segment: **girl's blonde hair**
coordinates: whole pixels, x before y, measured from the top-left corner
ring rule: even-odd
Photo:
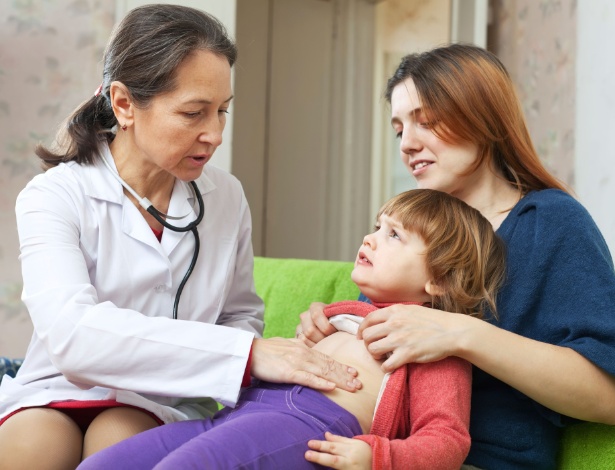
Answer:
[[[506,249],[504,243],[495,233],[490,223],[480,212],[459,199],[446,193],[428,189],[417,189],[404,192],[390,199],[379,211],[378,218],[382,215],[394,217],[402,224],[405,229],[420,235],[426,246],[425,257],[428,271],[432,281],[443,293],[433,298],[433,306],[443,310],[471,315],[483,318],[490,311],[496,317],[496,296],[505,279]]]

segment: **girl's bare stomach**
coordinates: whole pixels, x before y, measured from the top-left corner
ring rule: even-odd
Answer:
[[[321,392],[333,401],[354,415],[359,422],[364,433],[368,433],[371,427],[375,406],[385,373],[381,370],[381,362],[374,359],[368,352],[363,341],[357,340],[356,336],[345,332],[338,331],[317,343],[313,348],[326,354],[341,363],[355,368],[358,372],[358,376],[363,385],[362,389],[353,393],[337,388],[330,392]]]

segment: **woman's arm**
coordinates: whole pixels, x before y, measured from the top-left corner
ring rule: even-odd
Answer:
[[[435,361],[448,356],[457,356],[467,360],[487,373],[515,388],[546,407],[565,415],[584,420],[615,424],[615,379],[570,348],[552,345],[523,337],[472,317],[415,306],[397,305],[371,313],[362,324],[358,333],[364,340],[369,351],[376,357],[392,354],[382,365],[385,370],[390,371],[406,363]]]
[[[337,331],[335,327],[330,322],[324,312],[326,304],[319,302],[315,302],[310,305],[309,310],[300,314],[300,323],[296,329],[296,337],[302,341],[308,346],[311,347],[326,337]]]
[[[518,335],[473,318],[466,317],[468,321],[466,334],[458,338],[457,345],[458,354],[491,375],[503,381],[546,407],[562,414],[583,420],[615,425],[615,378],[595,365],[573,349],[541,342]]]

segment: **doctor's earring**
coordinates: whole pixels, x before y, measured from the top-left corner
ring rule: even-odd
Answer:
[[[126,131],[127,127],[126,123],[125,125],[124,123],[121,127],[122,131]]]

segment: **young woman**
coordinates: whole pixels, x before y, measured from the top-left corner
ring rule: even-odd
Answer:
[[[74,469],[84,456],[161,423],[206,416],[218,410],[214,400],[234,405],[242,383],[249,384],[251,375],[274,381],[293,382],[329,390],[338,385],[352,391],[360,386],[353,371],[296,341],[259,339],[263,326],[263,304],[254,292],[250,212],[240,183],[231,175],[207,164],[222,140],[225,117],[232,99],[231,68],[236,58],[236,48],[217,19],[197,10],[173,5],[149,5],[130,11],[115,31],[105,52],[102,85],[69,119],[57,150],[37,149],[47,171],[33,179],[18,197],[16,208],[24,286],[23,297],[35,329],[23,366],[14,379],[5,376],[0,387],[0,468]]]
[[[148,431],[102,451],[83,462],[80,470],[109,468],[130,470],[192,468],[236,469],[319,468],[315,463],[335,468],[397,469],[402,468],[459,470],[470,448],[469,421],[471,370],[468,362],[456,358],[402,367],[390,375],[383,372],[380,360],[374,359],[356,337],[357,328],[367,313],[394,303],[430,304],[446,310],[481,316],[493,311],[497,290],[505,277],[504,243],[495,235],[488,221],[476,210],[446,193],[429,190],[415,190],[401,194],[385,204],[378,215],[376,231],[365,236],[356,259],[352,279],[372,302],[345,301],[326,306],[325,313],[337,330],[313,348],[357,368],[364,388],[354,393],[339,389],[325,393],[299,386],[259,382],[242,392],[237,408],[227,408],[210,419],[179,422]],[[312,441],[308,444],[311,439],[322,439],[324,434],[330,442]]]
[[[555,469],[560,428],[576,419],[615,424],[615,276],[610,252],[590,215],[542,165],[534,149],[512,83],[503,65],[494,55],[476,46],[456,44],[405,57],[388,83],[386,95],[391,104],[392,126],[400,141],[401,158],[420,187],[446,191],[481,211],[507,245],[507,281],[498,298],[499,318],[487,321],[416,306],[395,306],[370,314],[358,331],[375,358],[389,356],[382,365],[388,372],[406,363],[426,363],[454,355],[475,364],[471,414],[472,447],[466,463],[483,469]],[[317,303],[302,315],[298,332],[311,346],[333,331]]]

